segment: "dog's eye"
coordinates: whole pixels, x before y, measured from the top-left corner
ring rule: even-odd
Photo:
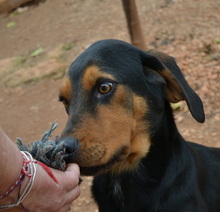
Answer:
[[[65,97],[59,96],[59,101],[62,102],[68,114],[69,102],[69,101],[64,98]]]
[[[110,82],[104,82],[106,83],[102,83],[100,84],[98,89],[101,94],[105,94],[109,93],[112,89],[112,83]]]

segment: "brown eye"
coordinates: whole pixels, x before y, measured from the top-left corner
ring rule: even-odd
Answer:
[[[112,88],[112,83],[108,82],[100,84],[99,88],[99,92],[103,94],[106,94],[110,92]]]

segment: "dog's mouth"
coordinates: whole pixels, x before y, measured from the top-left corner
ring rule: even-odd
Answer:
[[[83,159],[82,155],[83,151],[80,146],[80,143],[75,139],[70,137],[66,137],[64,138],[57,143],[60,144],[64,144],[62,145],[65,150],[65,152],[62,156],[62,157],[66,164],[71,163],[75,163],[79,165],[81,175],[88,176],[93,176],[101,174],[106,172],[110,170],[115,164],[124,160],[128,157],[129,151],[129,147],[127,146],[121,146],[108,160],[107,158],[107,162],[101,163],[99,159],[91,164],[95,164],[93,165],[86,165],[86,166],[83,164],[88,164],[88,159],[87,157],[87,162]],[[93,159],[91,155],[91,163],[92,161]],[[84,153],[85,155],[86,153],[86,149]]]
[[[125,146],[124,146],[120,148],[107,163],[101,165],[85,167],[80,165],[80,169],[81,175],[88,176],[93,176],[101,174],[106,172],[110,170],[112,166],[116,164],[116,163],[121,161],[125,159],[127,155],[127,149],[129,149]]]

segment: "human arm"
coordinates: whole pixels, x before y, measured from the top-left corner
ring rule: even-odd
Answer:
[[[67,170],[64,172],[53,169],[51,169],[54,175],[57,179],[59,183],[58,186],[47,173],[39,164],[36,164],[37,170],[36,177],[32,188],[30,192],[23,202],[23,206],[30,212],[42,212],[46,211],[55,212],[62,212],[68,210],[72,201],[78,197],[80,193],[80,189],[78,185],[79,179],[79,168],[76,164],[72,164],[68,165]],[[0,128],[0,130],[0,191],[0,195],[6,191],[10,186],[14,184],[20,173],[23,164],[23,160],[22,156],[20,152],[16,146],[4,133]],[[2,205],[17,202],[17,192],[12,191],[12,193],[0,201],[0,205]],[[21,186],[21,192],[28,180],[27,176]],[[16,207],[17,211],[19,211],[19,207]],[[13,207],[11,211],[16,211]]]

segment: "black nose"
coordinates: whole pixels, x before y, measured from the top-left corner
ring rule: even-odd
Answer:
[[[69,137],[66,137],[62,139],[62,141],[64,144],[64,148],[66,149],[66,153],[69,154],[71,154],[75,152],[78,148],[78,146],[79,144],[77,139]]]
[[[77,151],[79,148],[79,143],[77,139],[70,137],[65,137],[60,140],[59,139],[59,143],[63,142],[63,147],[65,152],[64,161],[65,159],[66,163],[75,162],[76,155]]]

